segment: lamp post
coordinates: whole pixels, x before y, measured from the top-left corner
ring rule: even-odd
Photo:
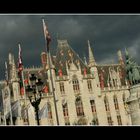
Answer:
[[[39,103],[40,105],[42,95],[41,95],[43,83],[40,78],[39,80],[38,78],[38,82],[36,82],[36,78],[37,79],[35,75],[36,74],[31,74],[30,81],[31,81],[31,85],[28,85],[26,91],[28,92],[28,96],[31,104],[34,108],[35,110],[37,122],[37,125],[40,125],[39,119],[39,115],[38,110],[39,112]]]

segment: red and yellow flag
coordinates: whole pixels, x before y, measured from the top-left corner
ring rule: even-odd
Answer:
[[[45,23],[44,19],[42,19],[43,25],[44,35],[45,39],[47,42],[47,51],[49,51],[49,45],[51,41],[51,37],[49,33],[47,25]]]

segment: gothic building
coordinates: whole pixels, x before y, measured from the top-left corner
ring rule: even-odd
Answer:
[[[132,125],[131,116],[129,110],[128,112],[127,100],[130,96],[130,86],[132,83],[134,84],[139,82],[139,79],[137,79],[131,83],[129,82],[126,69],[130,69],[125,65],[121,52],[122,51],[118,51],[118,64],[107,64],[99,65],[95,60],[91,46],[89,41],[87,42],[88,54],[88,63],[86,60],[82,60],[76,52],[72,48],[66,40],[58,40],[57,52],[55,56],[50,56],[50,62],[48,60],[48,55],[44,52],[41,53],[41,58],[42,66],[38,68],[33,67],[31,68],[23,68],[24,85],[21,84],[20,78],[18,75],[18,70],[15,64],[14,57],[12,54],[9,54],[8,63],[8,81],[9,83],[8,88],[10,89],[11,103],[13,103],[18,100],[20,104],[21,110],[19,110],[21,115],[12,118],[15,125],[36,125],[36,118],[34,110],[30,103],[26,89],[30,83],[30,78],[33,73],[37,78],[42,80],[43,82],[42,98],[39,107],[41,110],[46,104],[47,108],[47,117],[40,118],[40,125],[57,125],[59,121],[59,125],[124,125]],[[1,85],[1,89],[7,86],[2,80]],[[1,110],[1,118],[4,114],[2,108]],[[54,102],[54,94],[56,98],[55,102],[56,104],[56,108]],[[23,85],[25,88],[24,93],[22,89]],[[48,63],[50,63],[50,67],[49,67]],[[53,82],[53,88],[51,87]],[[28,115],[24,111],[25,109]],[[8,123],[8,118],[6,118],[6,119]]]

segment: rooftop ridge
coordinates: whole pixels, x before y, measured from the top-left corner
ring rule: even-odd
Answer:
[[[97,67],[100,66],[121,66],[121,64],[98,64]]]

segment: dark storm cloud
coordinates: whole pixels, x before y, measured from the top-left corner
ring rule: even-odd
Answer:
[[[8,54],[10,52],[14,54],[17,62],[18,52],[18,47],[17,45],[20,41],[22,49],[22,55],[25,68],[26,67],[34,65],[37,66],[41,65],[40,62],[40,53],[45,50],[45,43],[43,34],[43,30],[41,18],[44,17],[48,24],[49,30],[51,34],[52,38],[51,48],[53,52],[56,52],[57,43],[57,39],[67,39],[71,47],[82,57],[85,55],[88,56],[87,44],[87,40],[89,39],[94,52],[95,60],[96,58],[97,63],[112,63],[112,61],[117,61],[117,52],[120,48],[123,52],[125,47],[127,48],[135,59],[140,64],[139,56],[140,48],[140,15],[0,15],[0,59],[1,71],[5,70],[4,69],[4,61],[7,60]]]

